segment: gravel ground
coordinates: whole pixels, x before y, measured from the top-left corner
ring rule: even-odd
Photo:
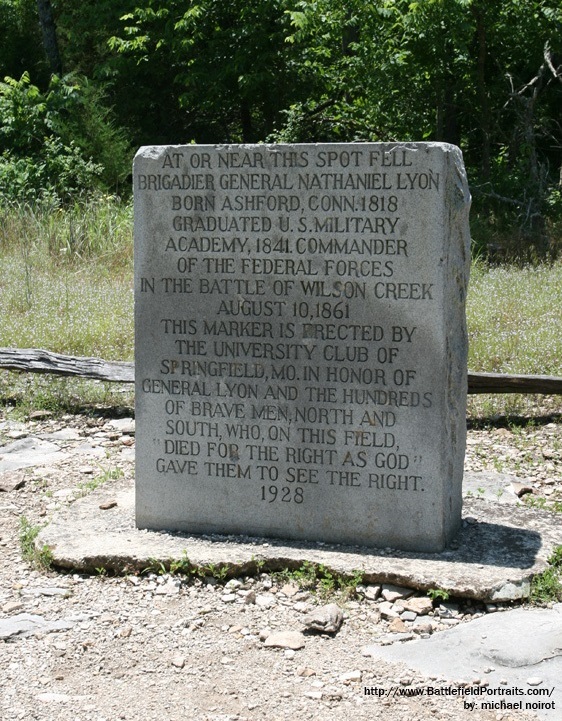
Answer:
[[[217,583],[215,579],[189,579],[151,574],[141,577],[84,576],[35,570],[22,556],[19,540],[21,515],[33,526],[44,523],[57,506],[118,475],[133,476],[134,436],[130,424],[99,417],[66,416],[58,419],[34,413],[28,422],[17,422],[0,415],[0,445],[32,435],[48,435],[68,455],[55,463],[13,471],[3,476],[18,488],[0,494],[0,626],[9,619],[27,621],[28,634],[8,635],[0,647],[0,718],[64,721],[112,721],[116,719],[224,721],[359,719],[499,719],[521,721],[530,717],[521,712],[465,710],[462,699],[446,694],[449,684],[438,678],[422,677],[401,666],[376,662],[364,652],[366,646],[412,635],[433,633],[499,609],[454,600],[405,616],[405,591],[369,586],[351,599],[340,595],[326,599],[292,579],[266,575]],[[562,499],[562,426],[559,418],[530,425],[469,430],[466,469],[472,471],[491,470],[520,476],[532,504],[554,508]],[[332,600],[343,609],[345,621],[337,633],[303,632],[308,613]],[[297,632],[297,637],[280,638],[280,647],[269,645],[277,632]],[[425,688],[424,697],[401,696],[395,689],[409,690]],[[296,650],[289,647],[296,639],[305,646]],[[380,698],[364,689],[390,694]],[[428,696],[427,687],[442,690]],[[474,684],[487,682],[475,674]],[[553,523],[559,523],[559,515],[553,513]]]

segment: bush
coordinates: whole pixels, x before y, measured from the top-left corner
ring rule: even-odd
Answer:
[[[22,202],[47,201],[51,204],[65,203],[77,196],[91,193],[96,190],[114,189],[128,174],[130,165],[129,148],[122,132],[113,126],[110,111],[101,103],[101,91],[83,80],[69,76],[61,79],[53,75],[48,92],[43,93],[32,83],[26,71],[19,81],[8,77],[0,85],[0,199]]]

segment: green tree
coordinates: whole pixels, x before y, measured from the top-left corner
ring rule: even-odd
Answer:
[[[559,173],[562,130],[559,120],[562,108],[562,11],[558,2],[547,0],[511,0],[501,3],[487,3],[482,0],[380,0],[374,3],[336,0],[297,1],[290,13],[293,31],[289,41],[300,48],[300,71],[318,79],[306,102],[291,106],[285,126],[274,136],[281,140],[436,140],[456,143],[463,148],[476,200],[477,233],[518,236],[524,245],[547,253],[560,211]]]
[[[49,70],[43,50],[41,34],[37,18],[37,8],[35,0],[0,0],[0,79],[8,75],[12,77],[20,77],[24,72],[33,70],[43,83],[48,83]]]
[[[290,102],[291,97],[305,96],[299,84],[297,49],[284,42],[291,28],[285,0],[261,0],[255,3],[237,0],[226,3],[219,0],[174,0],[165,3],[158,0],[149,0],[124,18],[126,24],[120,37],[112,37],[110,46],[144,67],[146,72],[157,71],[161,83],[177,102],[171,114],[182,117],[183,138],[195,139],[199,142],[248,142],[263,139],[274,128],[280,113]],[[159,84],[151,79],[149,85],[152,90]]]

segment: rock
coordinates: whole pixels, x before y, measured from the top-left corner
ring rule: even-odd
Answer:
[[[391,632],[381,637],[380,638],[381,646],[386,646],[395,644],[398,642],[403,642],[413,640],[415,637],[413,633],[409,632],[397,632],[393,633]]]
[[[100,504],[99,506],[100,510],[108,510],[117,506],[117,501],[113,500],[112,501],[108,501]]]
[[[346,684],[353,682],[360,682],[362,678],[362,672],[359,670],[354,670],[345,673],[339,676],[340,681]]]
[[[276,600],[274,594],[259,594],[256,596],[255,603],[256,605],[262,608],[273,608],[276,604]]]
[[[159,586],[155,591],[155,595],[170,595],[179,594],[181,587],[181,581],[178,579],[169,578],[164,584]]]
[[[297,601],[293,606],[293,607],[297,612],[302,613],[308,613],[311,608],[311,604],[305,601]]]
[[[314,610],[304,618],[303,622],[306,631],[312,631],[316,632],[334,634],[338,632],[343,622],[343,612],[336,604],[332,603],[318,608]]]
[[[182,655],[178,654],[173,657],[171,661],[171,665],[179,669],[180,669],[184,668],[185,664],[185,659]]]
[[[33,587],[31,588],[26,588],[22,590],[22,594],[28,596],[45,596],[50,597],[59,596],[68,597],[72,594],[72,590],[68,588],[62,587]]]
[[[105,426],[114,429],[125,435],[135,435],[135,420],[129,417],[129,418],[114,419],[108,422]]]
[[[441,604],[440,604],[437,610],[437,614],[444,619],[448,619],[456,617],[459,615],[459,608],[458,604],[446,602]]]
[[[426,620],[421,621],[418,617],[414,623],[413,629],[416,633],[421,634],[429,634],[433,633],[434,625]]]
[[[395,608],[394,604],[388,601],[382,601],[378,606],[380,612],[382,617],[389,619],[398,618],[399,615]]]
[[[285,584],[280,590],[281,593],[286,596],[290,598],[294,597],[298,592],[298,587],[295,586],[291,584]]]
[[[282,631],[273,633],[267,636],[264,643],[265,647],[272,647],[296,650],[302,649],[305,645],[305,640],[301,633],[293,631]]]
[[[225,589],[234,590],[238,590],[243,586],[242,582],[237,579],[230,579],[225,585]]]
[[[552,512],[468,499],[464,506],[476,509],[481,522],[460,532],[459,548],[421,558],[400,557],[401,576],[406,577],[411,587],[433,588],[446,570],[446,587],[452,596],[461,596],[492,602],[529,597],[530,577],[547,569],[546,559],[560,542],[558,529],[552,526]],[[36,540],[36,546],[48,545],[52,550],[54,563],[61,567],[92,571],[92,558],[96,558],[95,565],[122,573],[125,568],[145,568],[154,559],[184,559],[186,551],[193,566],[203,566],[211,562],[228,566],[232,563],[232,544],[221,539],[189,541],[179,536],[134,529],[134,488],[129,479],[120,479],[114,486],[118,507],[112,514],[100,510],[98,506],[107,496],[107,491],[102,488],[60,509],[42,530]],[[375,549],[366,556],[349,549],[344,552],[320,547],[306,551],[306,558],[326,565],[337,572],[348,573],[350,569],[365,564],[366,571],[383,577],[396,576],[396,559]],[[260,546],[260,552],[273,566],[287,560],[304,562],[304,550],[280,545]],[[251,563],[256,553],[256,545],[239,543],[236,547],[240,555],[238,561]],[[292,600],[301,601],[299,593]]]
[[[45,703],[52,703],[50,702],[59,703],[64,703],[71,700],[73,698],[66,694],[57,693],[51,692],[45,692],[36,696],[36,699]]]
[[[530,686],[538,686],[542,684],[543,683],[543,679],[539,677],[530,677],[528,678],[527,679],[527,684]]]
[[[7,432],[7,437],[12,440],[18,440],[24,438],[28,436],[28,432],[24,430],[15,430]]]
[[[317,672],[313,669],[309,667],[303,666],[299,666],[296,672],[298,676],[303,677],[308,677],[315,676]]]
[[[399,618],[393,618],[389,625],[389,631],[393,633],[407,633],[408,629],[403,621]]]
[[[407,598],[415,593],[414,589],[409,588],[392,584],[385,584],[382,586],[381,595],[386,601],[393,602],[399,599]]]
[[[433,610],[433,605],[432,600],[428,597],[412,597],[410,598],[400,600],[396,605],[407,611],[413,612],[421,616],[426,615]]]
[[[562,658],[560,654],[560,635],[562,631],[562,603],[547,609],[519,608],[481,617],[435,634],[429,638],[406,644],[394,644],[389,647],[371,646],[369,650],[375,659],[394,663],[403,663],[426,676],[444,676],[447,681],[486,684],[494,689],[505,680],[509,686],[525,687],[525,683],[543,683],[545,688],[553,689],[549,702],[555,703],[554,710],[541,713],[541,718],[552,720],[559,717],[558,704],[562,698],[559,686],[562,668]],[[535,675],[540,663],[540,676]],[[486,673],[485,681],[481,676]]]
[[[415,612],[411,611],[405,611],[400,614],[400,619],[405,622],[408,621],[413,621],[417,618],[417,614]]]
[[[32,614],[23,613],[6,619],[0,619],[0,639],[5,640],[33,635],[39,633],[47,633],[55,631],[67,630],[73,627],[77,621],[72,620],[48,621],[41,616]]]
[[[271,628],[267,627],[266,627],[259,632],[259,638],[262,642],[266,640],[272,633],[272,632]]]
[[[46,410],[34,410],[29,415],[29,420],[39,420],[49,418],[53,416],[53,412]]]
[[[9,492],[21,489],[25,485],[26,481],[25,477],[18,473],[15,472],[11,473],[4,473],[0,475],[0,492]]]
[[[321,700],[323,696],[323,695],[322,691],[308,691],[304,693],[305,697],[315,700]]]
[[[377,600],[381,593],[381,585],[370,585],[365,588],[364,595],[366,599],[373,601]]]
[[[23,608],[23,604],[21,602],[15,601],[11,601],[3,605],[2,610],[4,613],[9,614],[14,612]]]
[[[511,485],[513,490],[517,497],[522,498],[524,495],[531,494],[535,491],[532,486],[528,484],[519,482],[512,482]]]
[[[41,437],[48,440],[69,441],[79,440],[81,437],[80,433],[76,430],[71,428],[64,428],[47,435],[41,435]]]

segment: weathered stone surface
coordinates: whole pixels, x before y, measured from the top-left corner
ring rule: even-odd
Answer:
[[[484,499],[490,501],[514,505],[518,503],[518,495],[514,487],[514,483],[521,481],[517,477],[506,473],[484,472],[465,472],[463,479],[463,493],[470,496]]]
[[[57,511],[50,523],[39,534],[35,542],[40,549],[44,543],[51,547],[55,564],[62,567],[93,571],[100,566],[118,572],[145,569],[157,560],[185,560],[186,555],[195,567],[205,567],[220,564],[231,570],[233,575],[258,570],[258,564],[265,562],[270,569],[294,567],[306,561],[323,565],[330,570],[348,575],[356,570],[365,573],[365,583],[394,583],[421,590],[442,588],[454,596],[473,598],[491,602],[528,597],[531,577],[547,568],[547,560],[560,541],[558,529],[553,527],[552,514],[542,510],[490,503],[476,499],[465,500],[465,513],[475,519],[474,523],[464,524],[452,547],[439,554],[392,551],[385,552],[359,547],[344,548],[327,544],[282,542],[247,536],[197,536],[140,530],[134,526],[134,488],[121,479],[112,485],[112,493],[119,505],[107,512],[99,509],[100,500],[107,492],[103,487]]]
[[[0,447],[0,473],[38,465],[44,465],[56,462],[65,458],[66,454],[62,452],[59,446],[49,441],[31,436],[16,440],[9,444]]]
[[[465,446],[466,356],[465,303],[469,261],[468,211],[470,198],[460,151],[452,145],[432,143],[144,147],[136,156],[134,170],[135,204],[136,450],[136,520],[141,528],[252,535],[429,551],[441,551],[460,526],[462,470]]]
[[[476,677],[484,678],[491,689],[518,687],[523,693],[519,696],[486,695],[466,697],[467,701],[476,702],[476,708],[480,708],[482,701],[523,701],[522,710],[526,710],[525,703],[544,702],[543,708],[528,709],[545,719],[558,719],[562,700],[560,681],[562,677],[562,604],[558,604],[552,609],[529,609],[521,608],[485,616],[444,631],[429,638],[391,646],[371,646],[368,650],[375,659],[404,663],[427,676],[441,676],[453,682],[469,682]],[[533,676],[541,681],[541,686],[551,691],[550,697],[527,694]]]
[[[5,640],[33,635],[37,633],[47,633],[68,630],[80,620],[84,620],[89,617],[82,617],[78,619],[74,619],[48,620],[39,615],[35,614],[22,613],[6,618],[0,620],[0,639]]]
[[[408,628],[402,619],[398,618],[393,618],[389,625],[389,632],[394,633],[408,633]]]

